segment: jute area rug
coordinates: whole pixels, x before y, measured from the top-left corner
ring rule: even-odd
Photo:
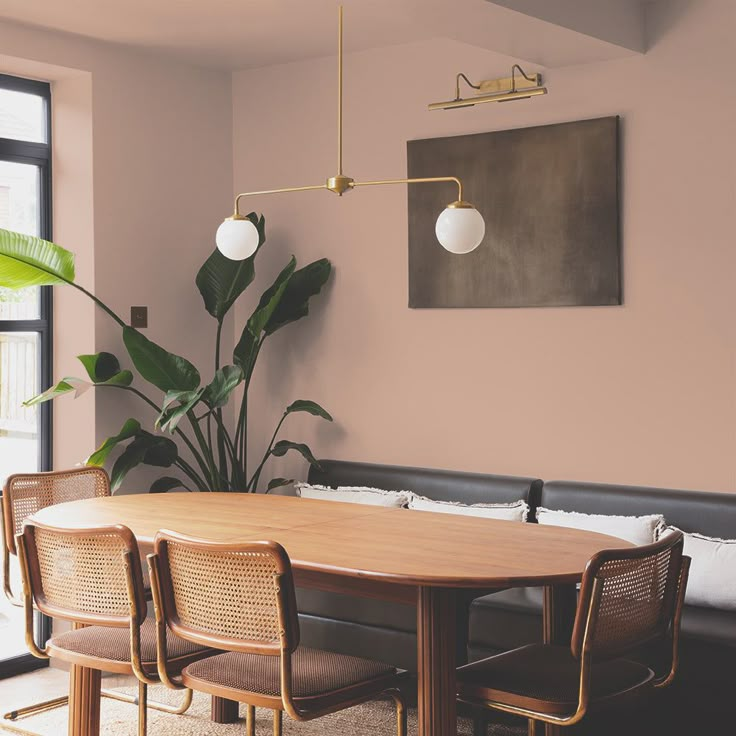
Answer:
[[[358,706],[311,722],[297,723],[284,716],[284,736],[396,736],[395,710],[392,703],[379,701]],[[244,721],[234,724],[215,724],[210,719],[210,698],[195,692],[192,706],[185,715],[176,716],[149,710],[148,732],[150,736],[243,736],[245,732]],[[101,717],[101,736],[137,736],[136,718],[137,710],[135,706],[103,697]],[[66,736],[68,710],[63,707],[18,721],[13,725],[44,736]],[[272,733],[272,715],[270,711],[257,709],[257,736],[265,736]],[[150,691],[150,697],[163,702],[175,702],[179,694],[154,686]],[[489,731],[489,736],[516,736],[526,732],[495,725]],[[458,736],[472,736],[472,727],[469,721],[460,718],[458,725]],[[408,734],[417,735],[416,710],[410,709]],[[134,689],[120,688],[124,692],[134,693]],[[0,735],[4,732],[0,724]],[[241,716],[245,712],[241,706]]]

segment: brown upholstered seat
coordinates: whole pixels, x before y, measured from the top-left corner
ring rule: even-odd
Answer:
[[[91,626],[67,632],[54,637],[47,643],[51,655],[63,659],[69,659],[76,655],[129,664],[131,660],[130,630],[126,628],[113,628],[101,626]],[[167,631],[167,650],[169,663],[174,666],[183,660],[188,661],[211,650],[178,637]],[[140,638],[141,660],[143,666],[155,673],[157,657],[156,652],[156,623],[151,619],[145,619],[140,627]]]
[[[332,691],[341,690],[379,678],[396,675],[397,671],[394,667],[369,660],[300,646],[292,655],[292,693],[295,699],[312,698]],[[236,690],[281,698],[279,658],[244,653],[228,652],[206,658],[187,666],[183,674],[183,680],[188,686],[202,690],[209,684]]]
[[[580,682],[580,663],[572,655],[569,647],[549,645],[530,645],[461,667],[458,671],[458,691],[461,697],[471,697],[560,715],[573,714],[578,706]],[[598,701],[619,695],[650,682],[655,675],[647,666],[625,659],[615,659],[592,664],[591,672],[591,699]]]

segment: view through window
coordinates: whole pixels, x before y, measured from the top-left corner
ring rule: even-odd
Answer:
[[[50,406],[24,408],[23,403],[50,383],[51,347],[51,287],[37,287],[21,290],[11,290],[0,287],[0,488],[10,474],[50,469]],[[0,228],[11,230],[47,239],[51,239],[50,204],[50,86],[46,83],[0,75]],[[13,606],[3,597],[0,608],[0,672],[26,669],[31,659],[24,644],[22,609]],[[11,564],[12,589],[18,594],[19,584],[16,566]]]

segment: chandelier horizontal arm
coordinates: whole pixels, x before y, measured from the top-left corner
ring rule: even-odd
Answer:
[[[326,184],[322,184],[318,185],[313,185],[281,188],[277,189],[246,192],[237,194],[235,198],[234,209],[234,215],[239,217],[239,203],[241,198],[259,195],[275,194],[280,193],[297,192],[313,190],[320,190],[328,188]]]
[[[456,177],[449,176],[447,177],[434,177],[412,178],[391,179],[387,180],[360,181],[355,181],[350,184],[351,188],[362,186],[370,186],[390,184],[434,183],[451,182],[455,183],[458,188],[458,201],[463,201],[463,186],[461,180]]]

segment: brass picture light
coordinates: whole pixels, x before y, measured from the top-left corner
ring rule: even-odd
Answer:
[[[244,260],[255,253],[259,239],[258,232],[253,222],[239,212],[239,205],[241,198],[260,195],[315,190],[326,190],[341,196],[357,187],[396,184],[449,183],[457,186],[457,199],[449,204],[438,217],[435,230],[437,238],[441,245],[452,253],[463,254],[473,250],[482,242],[485,232],[485,223],[482,216],[474,206],[463,199],[463,185],[459,178],[453,176],[391,179],[367,181],[357,181],[343,173],[343,112],[343,9],[340,5],[338,23],[338,55],[337,174],[330,177],[322,184],[247,192],[236,195],[233,215],[229,217],[219,226],[216,236],[216,244],[221,253],[232,260]]]
[[[483,81],[477,85],[471,82],[465,74],[459,73],[456,77],[456,93],[454,99],[442,102],[428,104],[428,110],[445,110],[472,106],[483,103],[492,102],[503,102],[521,99],[527,99],[534,96],[547,94],[547,89],[542,86],[542,75],[538,73],[527,75],[518,64],[513,64],[511,77]],[[476,90],[476,97],[462,98],[460,94],[460,82],[462,78],[467,85]]]

